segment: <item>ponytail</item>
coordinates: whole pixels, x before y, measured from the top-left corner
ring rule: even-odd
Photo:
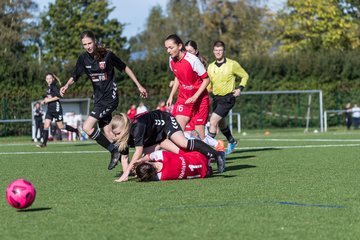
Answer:
[[[53,77],[53,79],[57,81],[59,85],[60,86],[61,86],[61,82],[59,78],[53,73],[50,72],[48,73],[44,76],[48,76],[49,75]]]
[[[55,78],[53,79],[56,79],[59,85],[60,86],[61,86],[61,82],[59,78],[54,74],[51,75]]]
[[[121,133],[117,136],[114,139],[118,147],[120,152],[126,150],[127,146],[128,148],[128,143],[130,132],[131,122],[127,115],[123,113],[119,114],[121,115],[115,115],[112,119],[110,124],[113,130],[117,128],[119,128],[121,129]]]

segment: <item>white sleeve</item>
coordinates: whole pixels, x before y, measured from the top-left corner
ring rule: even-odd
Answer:
[[[172,59],[173,58],[169,57],[169,66],[171,70],[172,72],[173,70],[171,64]]]
[[[206,72],[206,70],[203,64],[197,56],[192,54],[188,54],[185,56],[187,61],[191,64],[193,71],[197,73],[199,75],[197,76],[203,77]]]
[[[150,154],[150,159],[154,161],[162,161],[163,159],[163,150],[157,150],[159,151],[155,151]]]

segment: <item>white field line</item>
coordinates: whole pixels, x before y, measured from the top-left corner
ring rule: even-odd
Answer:
[[[234,148],[238,150],[242,150],[261,149],[292,149],[311,148],[327,148],[346,147],[358,147],[360,146],[360,142],[359,144],[338,144],[320,145],[310,145],[292,146],[274,146],[256,147],[248,147]]]
[[[313,148],[326,148],[347,147],[359,147],[360,143],[358,144],[340,144],[320,145],[311,145],[291,146],[274,146],[254,147],[244,147],[234,148],[237,150],[250,150],[255,149],[253,150],[260,149],[292,149]],[[108,151],[56,151],[48,152],[42,151],[40,152],[0,152],[0,155],[20,155],[41,154],[86,154],[101,153],[105,153]]]
[[[250,138],[246,139],[240,139],[239,142],[246,141],[265,141],[284,142],[297,142],[295,141],[304,142],[360,142],[360,139],[274,139],[269,139],[253,138]]]
[[[100,153],[104,153],[109,152],[104,150],[105,151],[50,151],[32,152],[0,152],[0,155],[23,155],[40,154],[87,154]]]
[[[83,145],[84,144],[96,144],[96,142],[94,141],[89,141],[73,142],[69,142],[66,141],[62,142],[52,142],[47,144],[50,145],[66,145],[79,144]],[[15,143],[5,144],[7,143],[0,144],[0,147],[15,146],[29,146],[33,145],[34,147],[38,144],[40,144],[39,142],[37,143]]]

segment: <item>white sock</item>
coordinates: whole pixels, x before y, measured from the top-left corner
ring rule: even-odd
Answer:
[[[203,140],[203,142],[204,142],[210,146],[212,147],[216,147],[218,143],[218,142],[217,140],[213,138],[208,135],[207,134]]]
[[[193,139],[193,138],[190,133],[191,132],[185,131],[184,134],[187,139]]]

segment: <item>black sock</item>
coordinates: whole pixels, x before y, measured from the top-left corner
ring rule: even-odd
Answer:
[[[216,137],[216,133],[211,133],[209,130],[208,132],[208,136],[212,137],[210,138],[215,138]]]
[[[220,129],[220,130],[227,139],[229,143],[235,143],[236,141],[233,137],[231,133],[230,128],[227,126],[226,128]]]
[[[72,127],[73,126],[65,125],[65,129],[68,131],[75,132],[79,131],[78,130]]]
[[[215,150],[205,143],[203,141],[195,139],[189,139],[187,145],[187,150],[190,151],[197,151],[201,153],[207,157],[210,158],[215,157],[217,154]]]
[[[43,144],[46,145],[48,140],[48,137],[49,129],[44,129],[43,132]]]
[[[94,129],[94,131],[88,136],[93,139],[100,145],[106,149],[110,152],[117,150],[117,147],[112,143],[101,133],[100,129]]]

